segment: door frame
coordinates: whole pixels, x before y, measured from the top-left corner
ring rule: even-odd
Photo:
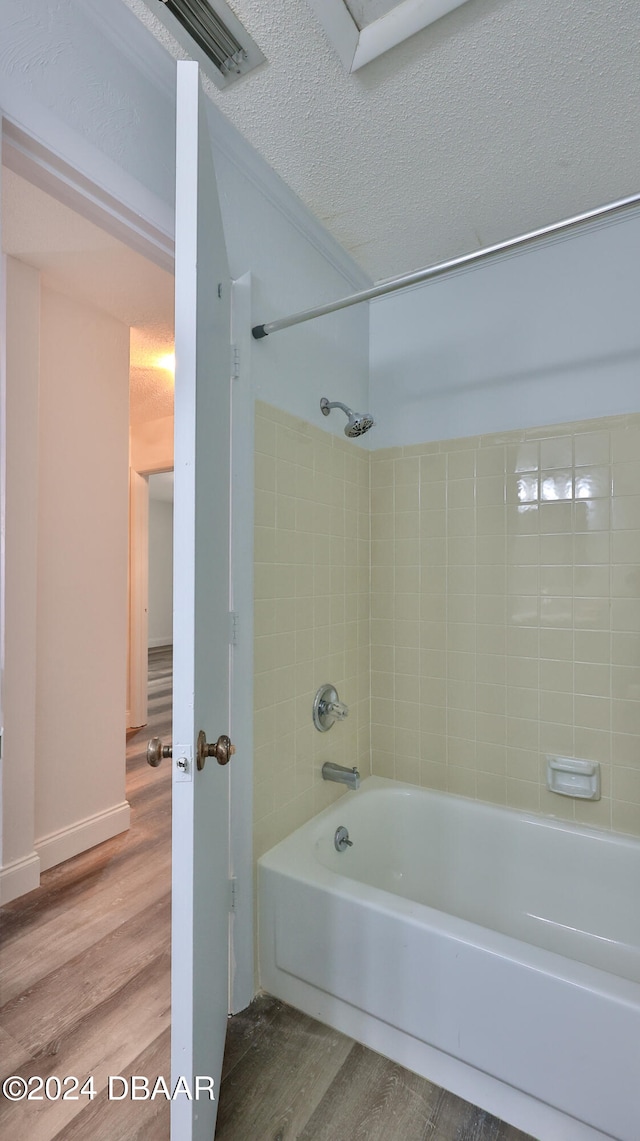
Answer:
[[[238,751],[230,770],[230,874],[235,885],[229,929],[229,1013],[236,1013],[247,1006],[256,992],[254,967],[253,768],[254,534],[254,471],[255,397],[250,365],[254,342],[251,335],[252,287],[251,273],[247,273],[232,282],[231,311],[232,360],[231,418],[231,543],[230,566],[232,622],[231,701],[231,731]]]
[[[126,722],[127,730],[140,728],[147,724],[148,716],[148,538],[149,488],[147,474],[130,467],[129,472],[129,589],[127,708]]]
[[[253,860],[252,856],[253,718],[253,394],[250,387],[251,322],[250,317],[251,276],[247,274],[233,285],[232,322],[234,343],[234,416],[232,447],[232,558],[231,573],[234,611],[238,616],[233,671],[236,678],[245,677],[247,684],[233,686],[231,730],[240,755],[231,767],[230,813],[231,837],[230,865],[236,882],[235,901],[230,928],[230,1013],[245,1008],[255,994],[253,959]],[[69,162],[47,147],[46,142],[36,140],[8,115],[2,116],[2,161],[7,167],[83,215],[166,270],[173,271],[174,251],[173,234],[136,208],[135,189],[124,175],[121,188],[99,181],[106,172],[94,147],[81,147]],[[140,201],[149,197],[141,189]],[[5,462],[2,449],[0,463]]]

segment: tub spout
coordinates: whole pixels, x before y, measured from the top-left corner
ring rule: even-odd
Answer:
[[[322,776],[324,780],[333,781],[346,784],[350,789],[358,789],[360,784],[360,775],[358,770],[355,766],[351,769],[342,766],[331,762],[325,762],[322,767]]]

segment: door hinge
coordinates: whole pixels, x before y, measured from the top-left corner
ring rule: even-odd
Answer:
[[[231,347],[231,375],[233,380],[239,379],[240,375],[240,350],[238,344],[232,342]]]
[[[239,634],[239,614],[233,611],[229,613],[229,639],[230,645],[235,646],[238,644]]]
[[[229,881],[229,910],[231,913],[235,913],[237,909],[237,877],[231,877]]]

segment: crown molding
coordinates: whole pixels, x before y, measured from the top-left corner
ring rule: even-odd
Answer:
[[[6,117],[2,122],[2,162],[11,170],[99,226],[167,271],[173,272],[174,248],[172,237],[94,181],[86,176]]]
[[[121,0],[82,0],[82,11],[99,33],[109,40],[114,48],[128,59],[131,64],[149,80],[158,91],[175,99],[175,66],[177,58],[188,58],[187,53],[182,45],[175,43],[175,55],[171,54],[165,45],[155,36],[151,26],[147,26],[140,17]],[[160,23],[147,8],[150,23]]]

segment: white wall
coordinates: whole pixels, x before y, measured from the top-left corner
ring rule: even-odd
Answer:
[[[173,504],[160,499],[155,499],[152,492],[153,476],[149,480],[150,485],[148,545],[149,560],[148,599],[148,647],[156,647],[172,644],[173,637]]]
[[[0,107],[7,117],[148,220],[170,232],[172,225],[175,129],[174,97],[166,78],[173,73],[174,63],[119,0],[4,0],[0,6],[0,35],[4,64],[0,72]]]
[[[238,571],[233,604],[240,617],[236,664],[242,671],[234,690],[244,704],[232,710],[238,748],[231,774],[233,826],[231,864],[241,886],[236,914],[234,1010],[246,1004],[252,995],[251,937],[252,899],[248,885],[251,873],[252,692],[251,687],[253,521],[253,395],[338,434],[345,424],[340,414],[325,421],[318,408],[322,395],[360,407],[368,403],[368,313],[365,307],[352,309],[256,343],[250,339],[250,325],[337,297],[368,284],[367,278],[213,106],[209,108],[224,225],[232,278],[252,274],[253,314],[249,315],[249,287],[245,281],[241,326],[234,331],[242,352],[241,375],[234,392],[234,487],[242,499],[239,528],[234,537],[234,561]],[[5,65],[0,72],[0,106],[13,123],[167,235],[172,231],[175,131],[175,63],[119,0],[45,0],[35,13],[33,0],[5,0],[0,7],[0,37]],[[157,463],[159,441],[132,441],[132,467],[149,472],[144,456],[152,452]]]
[[[144,473],[164,471],[173,467],[173,443],[174,417],[172,415],[154,420],[137,423],[131,427],[130,438],[130,463],[133,470]]]
[[[514,255],[498,257],[415,288],[375,301],[371,306],[371,409],[379,424],[378,441],[370,446],[396,446],[634,411],[640,406],[640,322],[637,315],[640,290],[640,212],[634,211],[555,240],[533,245]]]
[[[323,244],[315,230],[320,228],[307,215],[308,227],[306,233],[290,193],[271,171],[269,193],[265,193],[265,174],[256,155],[249,166],[240,151],[233,149],[228,133],[218,121],[212,105],[210,119],[215,142],[216,171],[231,274],[235,280],[250,271],[252,280],[252,324],[262,323],[343,296],[366,284],[365,278],[328,237]],[[251,382],[256,397],[332,432],[342,433],[345,422],[341,414],[323,418],[318,405],[323,395],[363,409],[368,400],[368,343],[369,317],[367,305],[346,310],[251,343]]]
[[[7,304],[6,315],[6,396],[5,400],[6,464],[5,578],[7,599],[4,627],[4,660],[3,689],[4,725],[2,773],[2,842],[0,856],[0,901],[8,900],[38,886],[40,862],[34,847],[37,567],[38,448],[33,446],[38,432],[40,273],[10,257],[5,260]]]
[[[171,229],[174,184],[175,108],[175,63],[119,0],[56,0],[54,18],[46,18],[53,0],[43,0],[41,14],[34,13],[32,0],[6,0],[0,7],[0,39],[7,65],[0,74],[0,106],[14,122],[157,225]],[[251,270],[255,285],[255,322],[259,322],[342,295],[368,283],[365,276],[211,103],[209,111],[232,277],[237,278]],[[357,407],[366,402],[368,317],[365,306],[284,333],[255,345],[255,379],[261,398],[333,431],[333,419],[322,419],[318,406],[321,395],[341,399]],[[47,67],[40,66],[46,52]]]
[[[129,329],[115,320],[72,299],[42,289],[41,332],[38,537],[38,595],[35,837],[43,869],[129,826],[125,799],[125,735],[127,628],[128,510],[128,403]]]

